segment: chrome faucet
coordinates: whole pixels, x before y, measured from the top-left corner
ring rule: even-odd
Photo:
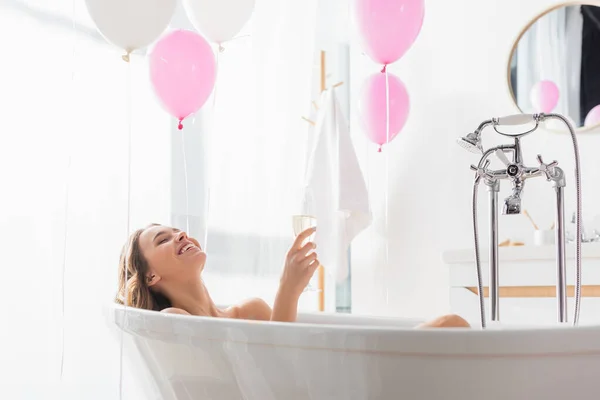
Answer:
[[[595,243],[600,242],[600,233],[597,229],[593,229],[591,235],[589,235],[585,228],[585,224],[582,224],[582,228],[581,241],[584,243]],[[566,236],[567,243],[575,242],[575,234],[567,229]],[[576,224],[576,213],[574,212],[571,219],[570,224]]]
[[[577,210],[575,215],[577,224],[577,262],[574,325],[578,325],[581,296],[581,186],[579,152],[573,128],[567,119],[558,114],[519,114],[511,116],[491,119],[483,122],[475,131],[458,140],[460,146],[472,152],[483,155],[477,165],[471,165],[471,169],[475,172],[472,207],[480,314],[482,328],[486,327],[485,306],[483,298],[483,286],[480,259],[477,217],[477,198],[479,182],[483,181],[489,193],[490,211],[489,284],[491,316],[492,321],[500,321],[499,307],[498,228],[498,196],[501,180],[509,180],[512,184],[512,193],[505,199],[502,211],[503,215],[515,215],[521,213],[521,198],[526,179],[544,176],[556,190],[556,254],[557,276],[556,289],[558,322],[567,322],[566,262],[566,249],[564,207],[564,189],[566,185],[565,174],[556,161],[546,164],[538,153],[537,157],[538,167],[528,167],[523,164],[521,142],[522,138],[538,129],[540,123],[548,119],[558,119],[566,125],[571,135],[575,154],[575,165],[577,200]],[[499,134],[513,139],[513,144],[496,146],[487,150],[483,149],[481,138],[483,130],[490,126]],[[521,125],[534,122],[534,127],[524,132],[514,134],[501,132],[498,128],[502,126],[512,126]],[[501,170],[488,170],[490,162],[489,158],[493,153],[506,168]],[[512,159],[507,158],[506,153],[512,153]]]
[[[503,214],[508,215],[521,214],[521,194],[524,184],[524,180],[518,179],[513,182],[513,192],[511,196],[507,197],[504,201]]]

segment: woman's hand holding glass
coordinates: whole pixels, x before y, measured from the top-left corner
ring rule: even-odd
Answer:
[[[301,202],[297,204],[292,216],[292,224],[293,232],[296,237],[306,230],[317,226],[316,211],[316,204],[313,190],[309,187],[303,187],[299,189]],[[305,292],[320,292],[321,290],[315,287],[309,282],[302,291]],[[314,242],[315,232],[314,229],[308,237],[303,239],[310,242]]]
[[[300,296],[307,286],[320,264],[317,253],[315,252],[316,246],[310,239],[316,231],[316,227],[311,227],[298,234],[286,256],[284,268],[280,282],[281,289],[295,296]]]

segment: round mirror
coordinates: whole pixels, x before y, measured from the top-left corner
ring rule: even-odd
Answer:
[[[508,67],[508,84],[515,103],[522,113],[559,113],[570,119],[575,129],[584,130],[600,124],[600,7],[583,3],[570,3],[556,6],[538,16],[526,26],[513,46]]]

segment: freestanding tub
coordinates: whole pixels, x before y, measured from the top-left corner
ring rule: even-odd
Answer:
[[[488,400],[545,399],[600,399],[600,326],[519,328],[497,327],[483,331],[478,329],[445,329],[413,330],[416,320],[373,318],[344,315],[311,314],[301,315],[298,323],[291,324],[183,316],[112,306],[110,310],[110,322],[124,338],[124,356],[135,372],[148,400],[215,399],[219,400],[374,399],[484,399]]]

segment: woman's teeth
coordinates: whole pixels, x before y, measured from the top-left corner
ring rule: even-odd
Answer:
[[[179,254],[182,254],[188,250],[194,247],[194,245],[192,244],[188,244],[186,245],[180,250]]]

